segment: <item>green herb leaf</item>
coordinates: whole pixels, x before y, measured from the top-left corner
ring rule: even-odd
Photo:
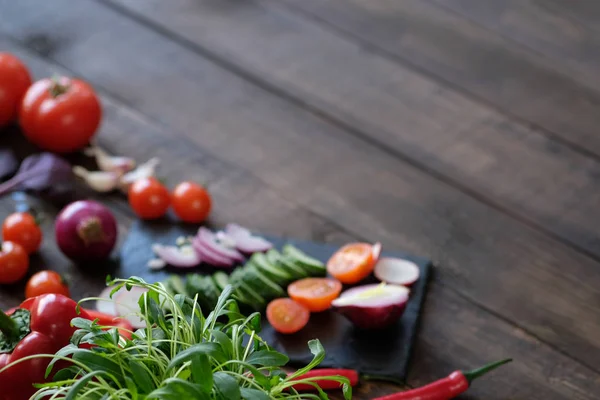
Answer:
[[[246,388],[242,388],[240,389],[241,393],[241,397],[245,400],[270,400],[270,397],[263,391],[258,390],[256,389]]]
[[[344,398],[346,400],[351,400],[352,398],[352,387],[348,383],[344,383],[342,387]]]
[[[66,396],[65,400],[74,400],[79,393],[87,384],[91,380],[96,376],[107,375],[105,371],[94,371],[87,374],[83,377],[78,380],[71,388]]]
[[[277,367],[286,365],[289,360],[287,356],[283,354],[273,350],[263,350],[256,352],[252,353],[246,360],[247,364],[256,365],[271,367]]]
[[[218,344],[219,343],[223,351],[225,357],[230,358],[232,357],[233,349],[233,344],[231,340],[227,334],[219,330],[214,329],[210,331],[210,332]]]
[[[222,352],[220,346],[216,343],[201,343],[190,347],[187,349],[177,354],[170,362],[167,367],[167,371],[187,361],[189,361],[195,356],[200,355],[204,355],[216,357],[220,354],[222,357]]]
[[[61,349],[56,353],[56,357],[51,360],[46,369],[45,376],[45,378],[48,378],[53,367],[56,362],[61,361],[62,357],[67,357],[78,351],[83,351],[76,346],[72,344],[69,344]]]
[[[80,351],[73,353],[73,359],[84,364],[93,371],[105,372],[113,376],[118,382],[123,383],[123,374],[120,365],[105,356],[92,351],[80,349]]]
[[[210,395],[202,390],[200,386],[194,384],[177,378],[170,378],[165,381],[165,386],[157,389],[150,393],[146,398],[148,400],[154,399],[165,400],[181,400],[185,399],[204,400],[210,400]]]
[[[204,391],[209,392],[213,385],[213,374],[209,358],[206,354],[199,354],[192,357],[191,362],[191,373],[193,382],[200,385]]]
[[[71,379],[73,379],[81,370],[82,369],[76,366],[71,366],[71,367],[61,369],[61,370],[57,371],[52,380],[54,382]]]
[[[140,393],[146,394],[150,392],[155,389],[155,385],[150,374],[141,362],[134,359],[130,359],[128,363],[132,373],[132,377],[139,389]]]
[[[129,392],[128,394],[130,394],[133,399],[137,399],[138,395],[138,388],[135,381],[129,376],[125,375],[125,380],[126,386]]]
[[[74,327],[81,329],[91,330],[92,328],[92,321],[84,318],[76,317],[71,320],[71,325]]]
[[[216,372],[213,376],[214,382],[214,386],[221,399],[228,400],[241,400],[241,394],[240,387],[238,382],[235,378],[228,374],[224,372]]]

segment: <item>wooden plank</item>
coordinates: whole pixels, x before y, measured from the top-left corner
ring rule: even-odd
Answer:
[[[365,54],[358,44],[346,40],[295,14],[266,2],[266,8],[251,0],[233,8],[218,0],[185,0],[161,1],[117,0],[118,4],[190,42],[199,51],[206,49],[214,55],[250,72],[252,76],[287,93],[356,130],[358,134],[374,139],[424,169],[433,171],[459,187],[554,233],[598,256],[600,251],[596,230],[600,216],[592,212],[598,203],[597,178],[600,174],[600,164],[529,127],[512,121],[498,112],[444,87],[419,74],[376,54]],[[563,190],[566,183],[572,189]]]
[[[549,63],[554,67],[585,85],[596,89],[600,89],[600,76],[597,72],[600,67],[600,39],[597,32],[581,24],[569,17],[564,13],[545,6],[540,2],[533,0],[501,0],[490,3],[484,3],[474,0],[430,0],[430,2],[461,15],[478,24],[509,39],[546,57]]]
[[[594,1],[581,0],[577,1],[563,0],[535,0],[539,5],[556,11],[562,14],[567,15],[577,21],[592,29],[600,30],[600,4]]]
[[[283,0],[291,8],[302,11],[334,30],[347,37],[353,37],[365,47],[377,52],[381,52],[414,68],[424,71],[449,86],[460,90],[532,125],[551,136],[559,138],[583,151],[600,155],[600,138],[594,133],[600,117],[596,110],[600,97],[598,92],[578,83],[575,77],[567,76],[556,70],[543,58],[524,50],[515,49],[514,45],[481,27],[467,23],[459,17],[419,0],[376,0],[372,1],[314,0],[301,1]]]
[[[386,245],[429,256],[439,262],[441,281],[582,360],[597,367],[599,360],[593,356],[600,345],[598,330],[600,318],[594,305],[600,300],[598,263],[543,235],[525,228],[514,220],[384,153],[379,149],[237,77],[218,66],[113,12],[92,2],[80,2],[61,8],[58,0],[51,7],[40,5],[36,14],[12,13],[28,5],[25,0],[6,9],[7,22],[0,24],[18,37],[29,38],[29,26],[34,26],[39,36],[55,46],[51,56],[99,86],[124,99],[146,114],[169,124],[174,134],[183,135],[211,153],[254,174],[288,199],[332,220],[350,231],[373,240],[380,240]],[[71,23],[81,14],[95,16],[81,25]],[[59,41],[59,37],[70,37],[69,42]]]
[[[413,373],[410,382],[416,386],[443,376],[456,368],[471,368],[495,358],[518,355],[517,362],[509,368],[499,371],[474,387],[471,393],[486,399],[503,398],[523,393],[530,399],[592,399],[599,389],[598,375],[533,338],[521,330],[505,322],[467,301],[445,286],[434,283],[424,312],[417,350],[413,358]],[[211,221],[221,225],[233,218],[256,229],[310,239],[342,243],[352,240],[365,240],[364,236],[349,233],[326,220],[292,203],[252,175],[209,154],[203,147],[194,144],[184,137],[173,135],[172,130],[160,125],[109,97],[103,96],[103,104],[107,112],[100,139],[102,145],[112,150],[118,149],[139,159],[156,154],[165,159],[161,174],[170,179],[181,179],[183,174],[194,174],[193,179],[207,179],[217,207]],[[31,66],[37,77],[63,72],[0,38],[0,47],[14,52]],[[390,385],[370,383],[358,388],[355,399],[365,399],[398,390]],[[102,279],[97,279],[84,286],[91,292],[100,288]],[[79,285],[87,275],[81,273],[76,278]],[[179,167],[178,163],[187,164],[186,168]]]

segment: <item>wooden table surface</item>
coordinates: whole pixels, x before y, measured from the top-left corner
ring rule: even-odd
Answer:
[[[154,155],[162,159],[160,174],[173,183],[186,178],[207,183],[216,203],[210,222],[218,226],[233,221],[267,233],[341,244],[350,240],[381,241],[385,246],[432,258],[436,265],[407,382],[411,387],[423,384],[459,368],[469,368],[507,356],[516,361],[475,384],[464,399],[598,399],[600,387],[600,3],[563,0],[141,0],[0,0],[0,50],[13,52],[26,61],[36,78],[65,73],[89,80],[101,94],[105,115],[98,143],[115,153],[129,155],[141,162]],[[74,297],[97,294],[104,282],[91,272],[76,268],[55,250],[51,220],[44,224],[47,240],[32,269],[51,268],[71,275]],[[122,196],[115,194],[101,197],[120,217],[122,239],[134,218]],[[32,151],[13,129],[1,136],[0,145],[16,147],[22,156]],[[392,386],[370,384],[357,390],[356,399],[366,399],[395,390]],[[18,304],[23,286],[1,288],[0,307]],[[0,217],[15,209],[12,197],[0,199]],[[40,204],[49,214],[57,211],[50,204]]]

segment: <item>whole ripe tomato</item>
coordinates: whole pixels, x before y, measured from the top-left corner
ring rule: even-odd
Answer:
[[[166,187],[160,183],[156,178],[145,178],[135,181],[130,187],[128,193],[128,200],[134,212],[142,219],[155,219],[164,216],[170,205],[170,194]]]
[[[16,243],[6,241],[2,243],[0,254],[0,284],[9,284],[14,283],[22,279],[27,273],[29,266],[29,260],[28,255],[22,246]]]
[[[35,219],[31,214],[23,212],[18,212],[10,215],[6,218],[2,226],[2,236],[4,241],[11,241],[20,244],[25,250],[29,254],[33,253],[39,249],[42,239],[42,232]]]
[[[30,141],[45,150],[60,153],[69,153],[80,149],[89,143],[95,134],[100,123],[102,111],[99,99],[92,87],[81,80],[64,77],[56,79],[43,79],[36,82],[27,90],[22,102],[19,115],[20,124],[23,132]]]
[[[16,120],[21,102],[27,90],[32,83],[30,75],[24,63],[12,54],[6,53],[0,53],[0,127],[4,126],[13,121]]]
[[[41,271],[33,275],[26,284],[25,293],[25,298],[30,298],[51,293],[60,294],[70,298],[70,292],[67,284],[60,274],[54,271],[47,271]]]
[[[173,209],[178,217],[182,220],[189,223],[199,223],[204,221],[209,215],[211,208],[211,197],[205,188],[193,182],[183,182],[177,185],[172,194],[172,203]]]

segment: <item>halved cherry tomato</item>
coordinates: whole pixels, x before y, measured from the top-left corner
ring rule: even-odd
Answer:
[[[29,261],[28,254],[22,246],[16,243],[8,241],[2,243],[0,254],[0,284],[9,284],[14,283],[22,279],[27,273],[29,266]]]
[[[342,288],[342,284],[337,280],[326,278],[305,278],[292,283],[288,287],[288,294],[292,299],[308,308],[311,312],[319,312],[330,308],[332,301],[340,295]]]
[[[26,284],[25,293],[25,298],[30,298],[50,293],[63,295],[70,298],[70,292],[67,284],[60,274],[54,271],[49,271],[47,270],[38,272],[32,276]]]
[[[374,250],[372,245],[367,243],[351,243],[341,248],[331,257],[327,263],[327,270],[329,274],[345,284],[352,284],[357,283],[367,277],[373,271],[376,261],[374,254]]]
[[[285,334],[290,334],[295,333],[302,329],[309,322],[310,313],[307,308],[291,299],[287,298],[279,298],[270,302],[266,309],[267,318],[272,327],[278,332]]]
[[[29,254],[33,253],[39,249],[42,239],[42,232],[35,219],[31,214],[23,212],[18,212],[10,215],[6,218],[2,226],[2,236],[4,241],[11,241],[20,244],[25,250]]]
[[[81,80],[64,77],[54,79],[43,79],[36,82],[28,89],[22,101],[19,116],[19,120],[23,133],[30,141],[43,149],[54,152],[65,153],[76,151],[87,145],[95,134],[100,123],[102,111],[99,99],[92,87]]]
[[[138,180],[131,185],[128,192],[128,198],[130,205],[135,213],[142,219],[155,219],[164,216],[168,209],[170,204],[170,194],[166,187],[160,183],[157,179],[151,177]]]
[[[19,109],[22,99],[31,83],[31,78],[27,68],[23,62],[12,54],[6,53],[0,53],[0,127],[1,127],[17,119]]]
[[[202,223],[208,216],[211,209],[211,197],[207,190],[202,186],[192,182],[183,182],[178,185],[175,188],[172,195],[172,202],[173,210],[179,218],[185,222],[192,223]]]

